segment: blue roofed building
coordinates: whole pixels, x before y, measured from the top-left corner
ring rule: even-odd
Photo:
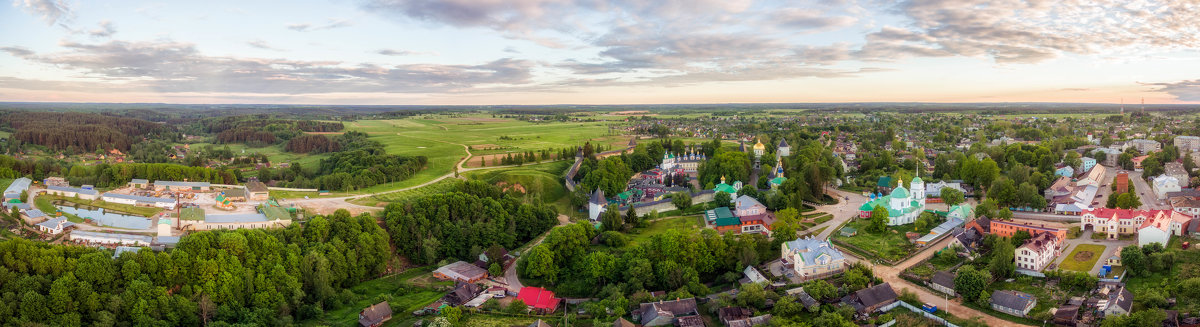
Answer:
[[[4,190],[4,196],[5,200],[14,199],[19,199],[22,192],[27,191],[29,187],[32,182],[29,178],[23,177],[13,180],[8,187]]]
[[[834,247],[828,241],[809,238],[799,238],[786,242],[781,245],[782,260],[785,268],[790,268],[788,275],[794,275],[793,281],[803,281],[826,278],[844,272],[846,268],[846,258],[843,253]]]

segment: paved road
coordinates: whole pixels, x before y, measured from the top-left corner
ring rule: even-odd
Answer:
[[[1129,172],[1129,176],[1142,203],[1141,209],[1146,210],[1162,210],[1171,209],[1170,205],[1164,202],[1160,204],[1160,202],[1150,185],[1143,177],[1143,172],[1135,171]]]
[[[1105,250],[1101,253],[1095,254],[1100,256],[1098,260],[1090,269],[1089,273],[1097,275],[1107,259],[1114,254],[1116,250],[1122,247],[1137,243],[1133,240],[1112,240],[1108,239],[1096,240],[1091,239],[1092,231],[1088,230],[1081,233],[1079,238],[1067,240],[1063,248],[1062,254],[1055,260],[1055,264],[1060,265],[1068,258],[1070,253],[1080,244],[1093,244],[1105,246]]]
[[[816,225],[802,232],[813,231],[819,230],[825,228],[817,237],[819,239],[828,239],[831,234],[836,231],[836,227],[849,220],[854,218],[858,213],[857,208],[867,199],[860,194],[834,189],[830,189],[826,191],[832,193],[831,196],[836,196],[839,203],[832,205],[816,206],[817,211],[824,212],[832,214],[834,218],[824,223]],[[849,196],[849,200],[845,199]]]

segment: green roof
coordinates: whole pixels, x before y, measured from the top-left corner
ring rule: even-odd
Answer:
[[[891,176],[881,176],[877,184],[880,187],[890,187],[891,180]]]
[[[913,178],[912,183],[923,183],[923,180],[918,176]]]
[[[770,183],[778,185],[784,183],[787,179],[788,178],[780,176],[782,177],[777,177],[771,180]]]
[[[201,221],[205,220],[205,212],[203,209],[191,207],[186,208],[182,208],[180,211],[180,220],[188,220]]]
[[[291,216],[285,208],[279,207],[272,207],[266,206],[262,208],[263,214],[267,216],[268,220],[291,220]]]
[[[730,185],[725,183],[722,183],[715,186],[714,191],[717,192],[722,192],[730,194],[735,194],[738,192],[737,191],[734,187]]]
[[[627,200],[629,199],[631,195],[629,191],[628,191],[617,194],[617,197],[623,200]]]
[[[872,211],[874,207],[871,204],[871,202],[866,202],[858,209],[861,211]]]
[[[740,225],[740,219],[733,217],[727,218],[720,218],[714,221],[714,225],[717,226],[722,227]]]
[[[909,196],[908,191],[908,190],[901,185],[902,186],[897,186],[892,192],[889,197],[898,198],[905,198]]]

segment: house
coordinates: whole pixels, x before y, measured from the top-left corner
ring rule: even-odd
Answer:
[[[1172,210],[1145,210],[1123,209],[1105,209],[1086,210],[1081,216],[1081,224],[1084,230],[1090,229],[1097,233],[1106,233],[1109,239],[1114,239],[1121,235],[1131,235],[1139,232],[1145,222],[1152,217],[1158,215],[1165,215],[1170,223],[1169,231],[1175,235],[1183,235],[1191,218],[1185,214]]]
[[[487,271],[464,261],[458,261],[453,263],[440,267],[432,273],[435,278],[459,282],[474,283],[488,277]]]
[[[933,289],[947,294],[951,296],[955,296],[955,287],[954,283],[955,275],[952,273],[944,271],[937,271],[931,278],[928,285]]]
[[[1080,309],[1080,305],[1064,305],[1064,306],[1057,308],[1052,319],[1056,325],[1065,326],[1077,326],[1077,318],[1079,315]]]
[[[1034,271],[1042,271],[1059,253],[1059,243],[1064,239],[1059,239],[1054,235],[1050,233],[1040,233],[1025,242],[1014,250],[1015,254],[1014,260],[1018,269]]]
[[[998,290],[992,293],[991,300],[991,306],[994,310],[1020,317],[1025,317],[1032,308],[1036,305],[1037,300],[1032,294],[1009,290]]]
[[[870,195],[868,199],[859,209],[859,218],[869,218],[874,208],[881,206],[888,210],[888,226],[910,224],[914,222],[924,210],[926,205],[926,200],[924,183],[919,177],[915,177],[910,184],[911,192],[902,185],[898,185],[889,195],[883,196]]]
[[[267,187],[264,183],[257,181],[250,181],[246,183],[245,189],[247,195],[250,200],[259,201],[266,201],[269,197],[269,191]]]
[[[954,189],[959,191],[965,194],[967,193],[960,182],[955,182],[937,181],[939,182],[931,183],[926,185],[926,192],[927,196],[937,198],[941,198],[941,193],[943,189]]]
[[[540,314],[547,314],[555,311],[563,299],[556,298],[554,292],[545,289],[540,287],[531,287],[527,286],[520,289],[517,296],[519,300],[521,300],[533,311]]]
[[[769,314],[765,314],[759,316],[749,317],[741,319],[727,321],[726,325],[730,327],[741,327],[762,326],[769,325],[772,317],[773,316]],[[702,324],[697,326],[703,327],[705,325]]]
[[[131,179],[130,183],[129,181],[129,186],[133,188],[139,188],[143,189],[149,187],[150,183],[147,179]]]
[[[621,317],[622,318],[619,318],[613,323],[613,327],[637,327],[637,325]]]
[[[803,287],[798,287],[785,291],[786,295],[795,297],[803,304],[806,309],[814,310],[818,307],[820,303],[803,289]]]
[[[1194,217],[1200,217],[1200,197],[1192,196],[1169,196],[1168,201],[1171,205],[1173,210]]]
[[[1123,314],[1130,314],[1134,298],[1133,294],[1123,285],[1118,284],[1100,285],[1099,296],[1099,300],[1096,304],[1096,308],[1101,311],[1107,316]]]
[[[765,284],[770,281],[766,279],[757,269],[752,266],[748,265],[743,272],[745,276],[742,281],[742,284],[753,283]]]
[[[66,217],[59,217],[57,218],[51,219],[38,224],[37,225],[40,231],[54,235],[60,234],[65,230],[73,226],[74,224],[73,222],[69,222]]]
[[[1083,185],[1088,185],[1097,186],[1101,185],[1107,170],[1104,166],[1095,166],[1084,176],[1076,184]]]
[[[248,197],[247,196],[247,192],[245,188],[239,187],[237,188],[233,188],[222,191],[222,194],[218,195],[218,198],[223,197],[231,202],[246,202]],[[217,202],[221,202],[219,198]]]
[[[22,193],[28,192],[27,191],[33,180],[25,177],[21,177],[13,180],[10,184],[4,191],[4,200],[19,199]]]
[[[48,194],[57,195],[70,198],[77,197],[82,200],[96,200],[99,196],[99,192],[93,189],[77,188],[66,186],[46,186],[45,193]]]
[[[368,307],[360,311],[359,319],[358,321],[360,326],[367,327],[377,327],[381,325],[392,318],[392,311],[388,302],[384,301]]]
[[[1023,231],[1027,232],[1032,236],[1044,233],[1052,234],[1054,238],[1061,241],[1066,239],[1067,230],[1034,225],[1024,224],[1013,222],[997,220],[989,220],[990,227],[989,229],[991,233],[1001,237],[1010,238],[1018,231]]]
[[[695,316],[699,315],[698,307],[695,298],[687,298],[670,301],[662,301],[640,304],[638,314],[641,325],[646,327],[668,325],[674,324],[678,326],[677,320],[684,317]]]
[[[1070,177],[1074,176],[1075,172],[1074,168],[1068,165],[1065,165],[1055,170],[1055,175],[1057,176],[1066,177]]]
[[[589,200],[589,219],[593,221],[598,221],[600,217],[600,214],[604,212],[608,203],[605,197],[602,189],[597,188],[592,194]]]
[[[1171,218],[1172,214],[1182,216],[1179,212],[1170,211],[1171,214],[1165,214],[1161,211],[1156,214],[1152,215],[1146,219],[1138,229],[1138,246],[1144,246],[1153,243],[1158,243],[1163,246],[1168,245],[1172,232],[1172,222]]]
[[[752,311],[749,309],[741,307],[726,307],[718,309],[718,317],[721,322],[727,326],[731,323],[729,322],[748,318],[752,316]]]
[[[1182,189],[1179,180],[1175,177],[1165,174],[1154,177],[1152,180],[1152,189],[1159,200],[1164,200],[1168,198],[1167,194],[1173,192],[1178,192]]]
[[[1137,171],[1143,171],[1143,161],[1150,157],[1147,155],[1141,155],[1143,156],[1139,156],[1132,158],[1132,161],[1134,165],[1134,170]]]
[[[889,283],[882,283],[855,292],[842,298],[842,302],[846,305],[853,307],[860,316],[865,316],[883,307],[896,301],[898,296]]]
[[[846,268],[846,258],[840,251],[832,246],[827,241],[810,238],[798,238],[792,241],[784,242],[781,246],[782,260],[785,268],[791,267],[797,278],[803,281],[826,278],[844,272]]]
[[[481,289],[478,284],[461,282],[456,282],[455,287],[452,291],[443,296],[441,300],[446,303],[452,306],[460,306],[472,300],[481,293]]]

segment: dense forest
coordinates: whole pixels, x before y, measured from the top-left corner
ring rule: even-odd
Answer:
[[[172,137],[166,128],[159,124],[139,119],[115,117],[96,114],[37,112],[18,112],[3,116],[0,121],[14,130],[13,138],[26,143],[40,145],[55,150],[66,150],[74,152],[81,152],[112,149],[127,150],[143,137],[156,133],[158,137]]]
[[[245,143],[255,145],[264,145],[276,143],[276,137],[274,133],[267,131],[259,130],[249,127],[238,127],[220,132],[216,136],[216,140],[220,143]]]
[[[408,203],[393,203],[384,210],[384,217],[398,253],[417,263],[429,264],[448,258],[471,261],[491,246],[498,245],[507,249],[513,249],[535,238],[557,223],[557,211],[548,205],[521,203],[519,199],[504,194],[497,188],[480,181],[470,181],[459,184],[455,192],[434,195],[414,200]]]
[[[215,134],[217,142],[224,143],[244,143],[254,146],[263,146],[304,136],[306,132],[339,132],[344,128],[341,122],[327,122],[307,120],[292,120],[272,118],[266,115],[253,115],[251,116],[233,116],[201,120],[194,125],[184,128],[195,133],[202,133]]]
[[[313,218],[304,224],[294,224],[284,229],[266,230],[206,231],[189,234],[170,252],[157,252],[147,249],[113,258],[111,250],[87,247],[56,245],[17,239],[0,242],[0,309],[0,322],[6,325],[111,326],[209,325],[224,326],[235,324],[266,326],[288,325],[294,321],[322,315],[325,310],[340,308],[355,296],[345,288],[382,275],[390,258],[387,234],[369,215],[352,217],[343,209],[330,216]]]
[[[285,151],[296,153],[316,153],[335,152],[340,150],[341,148],[339,143],[324,135],[302,135],[288,140],[284,148]]]

